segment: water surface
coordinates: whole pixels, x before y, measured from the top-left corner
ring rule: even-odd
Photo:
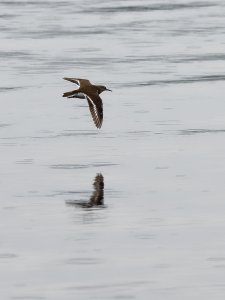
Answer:
[[[0,213],[0,283],[1,299],[45,299],[49,300],[74,299],[184,299],[222,299],[225,294],[224,278],[225,274],[224,212],[225,178],[225,67],[224,2],[220,0],[208,1],[134,1],[97,1],[82,0],[10,1],[0,1],[0,67],[2,74],[0,86],[1,117],[0,122],[0,150],[1,154],[0,183],[1,192]],[[61,95],[75,86],[61,79],[67,77],[89,78],[93,83],[105,85],[114,92],[103,94],[104,104],[104,122],[101,130],[95,129],[86,103],[82,100],[65,100]],[[100,199],[96,195],[94,182],[99,173],[103,177]]]

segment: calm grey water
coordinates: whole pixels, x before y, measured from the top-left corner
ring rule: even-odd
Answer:
[[[175,1],[159,0],[125,1],[75,0],[15,1],[1,0],[0,5],[0,68],[1,72],[0,93],[1,116],[0,121],[0,151],[1,155],[0,182],[0,299],[52,300],[129,299],[185,300],[194,299],[223,299],[225,295],[225,183],[225,4],[223,0],[203,1],[179,0]],[[101,94],[104,101],[104,122],[101,130],[96,130],[85,101],[62,98],[62,93],[74,88],[73,84],[62,80],[64,76],[71,77],[89,78],[93,83],[105,85],[114,92]],[[101,200],[94,181],[99,175],[101,179]]]

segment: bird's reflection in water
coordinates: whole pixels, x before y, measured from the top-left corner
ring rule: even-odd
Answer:
[[[104,178],[102,174],[98,173],[95,178],[93,185],[94,186],[94,190],[88,202],[86,201],[67,201],[66,204],[69,205],[74,206],[78,206],[84,208],[103,207],[104,207]]]

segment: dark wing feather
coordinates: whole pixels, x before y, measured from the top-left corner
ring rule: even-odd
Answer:
[[[97,128],[101,128],[103,120],[103,104],[101,99],[97,93],[89,93],[85,96],[87,96],[87,99],[89,106],[90,111],[94,122]]]
[[[68,78],[67,77],[63,78],[63,79],[74,83],[81,87],[90,85],[91,84],[89,80],[85,79],[75,78]]]

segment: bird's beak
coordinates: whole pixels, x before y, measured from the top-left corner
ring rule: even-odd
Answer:
[[[111,91],[113,90],[108,89],[105,90],[113,92]]]

